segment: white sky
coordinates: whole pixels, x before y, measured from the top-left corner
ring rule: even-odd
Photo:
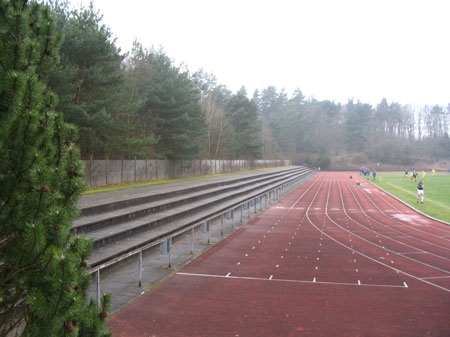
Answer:
[[[450,100],[450,13],[448,0],[231,0],[93,0],[95,8],[103,14],[103,23],[110,28],[123,52],[131,50],[133,40],[137,39],[145,48],[162,47],[168,56],[177,64],[184,63],[192,73],[201,68],[217,77],[218,83],[225,85],[234,92],[245,86],[249,97],[255,89],[261,90],[271,85],[280,90],[284,88],[290,96],[297,87],[308,97],[344,103],[350,98],[375,105],[385,98],[389,101],[420,106],[438,104],[446,107]],[[75,6],[81,1],[71,0]],[[87,5],[90,0],[81,0]]]

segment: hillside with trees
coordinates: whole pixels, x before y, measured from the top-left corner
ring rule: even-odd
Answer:
[[[298,163],[304,163],[325,168],[349,168],[368,163],[383,163],[396,166],[408,166],[417,164],[447,162],[450,157],[449,123],[450,107],[435,106],[413,107],[383,100],[376,106],[351,100],[344,104],[304,97],[300,88],[291,94],[271,86],[253,93],[247,93],[244,85],[238,92],[232,93],[225,85],[218,83],[214,75],[199,69],[193,72],[184,65],[178,65],[161,49],[147,48],[136,41],[131,51],[124,53],[118,48],[112,32],[102,24],[102,14],[92,6],[72,9],[65,3],[56,2],[52,6],[64,38],[60,51],[60,61],[56,69],[51,73],[49,85],[59,98],[57,109],[62,112],[68,122],[79,128],[79,143],[82,159],[126,158],[191,159],[195,158],[236,159],[291,159]]]

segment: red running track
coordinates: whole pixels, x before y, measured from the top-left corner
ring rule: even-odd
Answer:
[[[248,336],[269,337],[308,336],[421,337],[425,336],[450,337],[450,226],[434,221],[419,214],[370,184],[358,186],[348,173],[320,172],[256,218],[197,258],[163,284],[128,306],[110,320],[109,325],[115,336],[125,337],[200,336]]]

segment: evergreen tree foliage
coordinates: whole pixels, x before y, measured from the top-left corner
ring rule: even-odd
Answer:
[[[351,100],[347,103],[346,122],[345,124],[346,138],[345,140],[348,151],[362,152],[369,144],[369,137],[368,137],[371,123],[369,123],[372,117],[372,110],[371,106],[367,104],[363,104],[359,102],[355,103]]]
[[[104,297],[102,308],[87,299],[86,295],[90,281],[86,262],[90,255],[92,243],[84,237],[70,234],[71,223],[78,214],[77,201],[84,187],[81,176],[83,170],[79,157],[79,151],[75,144],[77,133],[75,128],[64,121],[61,113],[56,111],[57,97],[47,86],[48,75],[57,60],[61,36],[56,33],[54,18],[50,9],[38,3],[19,0],[0,0],[0,112],[2,116],[0,124],[0,149],[2,156],[0,163],[0,281],[0,336],[54,337],[65,336],[109,336],[105,321],[110,305],[109,295]]]
[[[293,141],[292,133],[282,129],[285,125],[296,126],[290,118],[291,116],[286,115],[287,111],[286,106],[287,98],[281,94],[278,93],[276,87],[270,86],[263,90],[261,95],[254,93],[254,100],[256,100],[262,124],[262,129],[263,157],[269,159],[284,159],[286,155],[290,152],[290,148],[295,147],[295,141]],[[286,147],[283,146],[284,137],[289,138],[289,145]]]
[[[205,119],[201,112],[200,95],[188,71],[174,65],[173,61],[162,51],[146,50],[136,42],[130,62],[129,69],[139,69],[146,78],[141,80],[140,95],[144,101],[139,113],[140,119],[149,129],[149,133],[154,134],[158,141],[153,150],[153,156],[158,158],[175,159],[193,159],[199,156],[200,150],[200,140],[205,134]]]
[[[133,95],[133,88],[125,76],[122,65],[125,55],[121,55],[120,50],[116,46],[111,32],[108,27],[102,25],[102,15],[95,10],[92,1],[89,7],[70,10],[66,7],[58,3],[54,4],[54,10],[58,17],[58,27],[65,37],[61,47],[61,61],[58,67],[51,72],[50,85],[60,98],[59,107],[68,121],[78,126],[80,130],[79,144],[84,159],[91,155],[95,158],[122,158],[127,156],[146,155],[146,147],[154,143],[154,138],[144,136],[139,125],[134,123],[139,107],[140,100]]]
[[[256,106],[259,123],[258,130],[247,129],[239,131],[246,122],[248,109],[243,107],[246,103],[239,94],[233,94],[211,74],[203,74],[199,71],[191,75],[185,66],[177,66],[163,51],[147,50],[137,43],[129,58],[116,47],[112,32],[102,24],[102,15],[93,8],[93,1],[87,8],[69,9],[67,0],[48,0],[52,5],[52,10],[57,16],[57,27],[64,35],[59,66],[50,72],[49,86],[59,97],[57,110],[64,112],[65,119],[78,126],[80,133],[78,141],[83,158],[113,159],[137,157],[178,159],[207,158],[234,158],[239,157],[277,159],[291,158],[299,162],[309,159],[311,163],[318,162],[320,155],[328,155],[332,162],[339,160],[345,164],[350,157],[373,161],[404,163],[415,161],[449,159],[446,146],[450,129],[450,107],[412,107],[388,102],[385,98],[376,107],[351,100],[344,105],[304,97],[298,88],[289,99],[284,90],[278,91],[273,85],[255,93],[250,101]]]
[[[251,160],[261,158],[262,154],[261,129],[261,121],[258,115],[257,105],[254,101],[247,98],[245,88],[241,88],[238,92],[229,99],[226,106],[226,115],[230,126],[227,131],[228,137],[228,141],[230,145],[230,158],[239,158]]]

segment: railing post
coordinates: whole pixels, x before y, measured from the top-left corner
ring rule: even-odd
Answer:
[[[142,285],[142,268],[142,251],[140,251],[138,255],[138,278],[139,276],[138,285],[140,288]]]
[[[195,228],[191,228],[190,241],[190,246],[191,254],[193,254],[194,250],[194,240]]]
[[[167,254],[169,258],[169,263],[168,267],[171,268],[171,254],[172,238],[170,238],[160,243],[160,252],[161,254],[165,255]]]
[[[101,299],[100,294],[101,290],[100,279],[100,269],[96,271],[96,281],[97,303],[100,308],[101,305]]]
[[[171,268],[171,250],[172,242],[172,238],[171,238],[167,240],[168,251],[169,263],[168,267]]]

